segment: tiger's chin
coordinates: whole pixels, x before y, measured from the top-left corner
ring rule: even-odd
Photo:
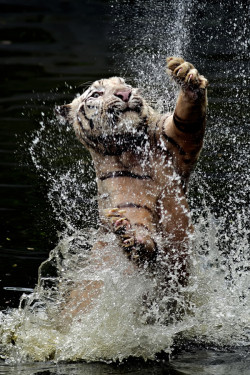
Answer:
[[[140,129],[142,129],[144,122],[140,115],[140,114],[135,111],[131,110],[127,110],[122,113],[119,118],[118,122],[114,125],[112,129],[112,133],[119,134],[135,133]]]

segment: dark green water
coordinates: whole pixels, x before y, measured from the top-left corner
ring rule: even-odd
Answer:
[[[46,117],[52,118],[54,105],[70,101],[75,94],[82,90],[80,86],[99,78],[124,73],[135,79],[135,64],[129,68],[128,56],[144,52],[146,48],[158,49],[153,33],[149,42],[143,46],[142,51],[133,48],[136,17],[142,21],[148,19],[147,2],[141,3],[137,1],[53,0],[49,2],[16,0],[0,0],[1,111],[0,144],[0,190],[1,234],[0,241],[0,308],[17,307],[22,292],[17,288],[33,288],[36,284],[38,267],[57,243],[57,231],[61,229],[47,198],[49,187],[33,165],[28,151],[32,134]],[[209,118],[206,142],[197,173],[195,178],[205,180],[207,187],[206,201],[215,215],[225,215],[226,220],[234,220],[237,210],[229,211],[228,206],[235,204],[239,213],[243,207],[247,216],[249,212],[249,112],[250,87],[249,82],[249,33],[245,20],[250,11],[245,2],[213,1],[193,8],[194,16],[189,28],[190,34],[189,46],[185,50],[192,62],[197,63],[210,81],[209,98]],[[36,375],[63,374],[216,374],[250,374],[249,354],[246,349],[238,349],[233,352],[195,349],[188,352],[183,352],[169,362],[151,362],[146,364],[132,360],[123,365],[89,364],[31,364],[16,366],[0,363],[0,374],[32,374]],[[201,205],[204,194],[194,185],[191,189],[193,207]],[[161,2],[156,1],[152,9],[152,18],[161,13]],[[224,239],[220,245],[224,252],[229,240]],[[226,197],[229,190],[233,193],[234,203]],[[66,158],[60,166],[71,162],[70,157]],[[73,140],[76,155],[80,152]],[[127,48],[123,48],[125,39]]]

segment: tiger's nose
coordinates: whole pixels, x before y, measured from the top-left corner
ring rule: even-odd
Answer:
[[[113,94],[122,100],[122,101],[127,102],[128,102],[131,96],[131,90],[120,90],[116,92]]]

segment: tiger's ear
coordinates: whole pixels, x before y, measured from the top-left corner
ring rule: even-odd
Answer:
[[[57,117],[59,120],[60,121],[62,120],[67,122],[72,123],[72,117],[70,113],[71,109],[71,104],[65,104],[67,105],[57,106],[55,108],[55,113]]]

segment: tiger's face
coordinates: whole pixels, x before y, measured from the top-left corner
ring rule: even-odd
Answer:
[[[73,125],[78,136],[85,138],[85,136],[94,137],[121,135],[130,133],[134,134],[145,126],[150,113],[151,109],[139,93],[138,89],[134,88],[126,83],[123,78],[115,77],[107,79],[103,79],[95,82],[80,96],[74,99],[72,103],[58,108],[58,113]]]

